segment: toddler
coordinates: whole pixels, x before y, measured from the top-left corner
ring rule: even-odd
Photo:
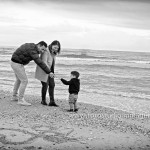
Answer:
[[[78,78],[80,74],[78,74],[80,73],[76,71],[72,71],[70,77],[71,78],[70,81],[66,81],[65,79],[61,78],[62,83],[66,85],[69,85],[69,90],[68,88],[69,94],[69,102],[70,110],[67,111],[72,112],[74,112],[72,111],[76,112],[78,111],[77,104],[78,94],[80,90],[80,80]]]

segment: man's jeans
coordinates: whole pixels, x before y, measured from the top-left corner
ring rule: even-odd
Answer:
[[[13,90],[13,97],[17,97],[18,91],[19,89],[19,93],[18,97],[19,95],[19,100],[23,100],[22,99],[24,96],[25,91],[28,81],[25,71],[24,65],[17,63],[13,63],[15,62],[11,61],[11,66],[15,74],[16,79]]]

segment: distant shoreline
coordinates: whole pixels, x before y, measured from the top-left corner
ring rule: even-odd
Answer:
[[[111,118],[115,117],[124,118],[139,118],[137,117],[145,119],[150,118],[150,114],[139,113],[135,114],[134,113],[119,109],[117,109],[110,107],[103,106],[90,103],[82,102],[81,101],[79,102],[78,103],[79,106],[82,105],[85,107],[91,108],[93,107],[104,109],[109,112],[111,111],[115,113],[112,114],[111,112],[108,117],[106,114],[106,118]],[[27,93],[26,95],[25,93],[25,97],[37,97],[37,99],[39,102],[40,105],[41,97],[38,95],[36,95]],[[70,106],[68,104],[68,100],[64,99],[56,98],[56,102],[57,100],[59,104],[60,100],[62,103],[62,101],[67,104],[64,105],[68,106],[66,105]],[[8,96],[6,95],[8,94],[10,97],[12,92],[7,90],[0,90],[0,93],[4,93],[4,94],[7,93],[7,94],[5,95]],[[97,114],[97,116],[100,114],[91,113],[90,116],[93,116]],[[87,116],[89,115],[87,114],[86,114]]]
[[[94,49],[82,48],[84,49],[80,48],[62,48],[62,52],[64,50],[69,50],[74,51],[72,50],[86,51],[99,51],[110,52],[108,51],[117,52],[127,52],[131,53],[129,52],[134,53],[134,52],[137,53],[150,53],[149,51],[145,51],[141,50],[142,51],[130,50],[118,50],[110,49],[112,50],[105,49],[107,50],[101,49]],[[20,45],[16,46],[0,46],[0,49],[4,48],[5,49],[10,49],[19,47]]]

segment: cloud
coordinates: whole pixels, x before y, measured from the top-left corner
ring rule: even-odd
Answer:
[[[89,0],[76,1],[70,0],[23,0],[15,1],[5,0],[5,3],[1,3],[0,10],[1,14],[0,15],[0,20],[5,17],[9,19],[11,23],[15,21],[20,25],[29,26],[36,26],[40,27],[53,24],[58,24],[66,20],[72,19],[80,21],[86,21],[94,23],[101,24],[111,25],[132,28],[150,29],[150,2],[146,1],[147,0],[142,1],[136,0],[94,0],[91,1]],[[5,7],[6,5],[7,3],[7,7]],[[1,22],[5,22],[4,20]]]
[[[13,45],[20,44],[27,42],[37,42],[42,39],[49,42],[55,39],[59,39],[63,44],[64,47],[86,48],[101,49],[101,48],[106,49],[130,49],[130,47],[137,49],[142,46],[148,49],[150,48],[147,43],[149,42],[150,34],[150,4],[148,1],[130,0],[132,1],[126,0],[79,0],[74,1],[72,0],[22,0],[14,1],[6,0],[2,4],[2,1],[0,0],[0,42]]]

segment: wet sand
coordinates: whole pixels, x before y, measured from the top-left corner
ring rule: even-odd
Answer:
[[[44,106],[40,104],[41,97],[37,96],[29,95],[24,96],[27,101],[32,103],[32,106],[21,106],[16,104],[18,103],[14,101],[10,101],[11,97],[11,93],[6,91],[1,90],[0,93],[0,149],[5,150],[34,150],[38,149],[47,150],[52,149],[69,150],[102,150],[100,149],[107,150],[117,150],[115,149],[122,150],[129,150],[133,149],[138,150],[150,150],[150,116],[139,115],[104,107],[82,103],[78,103],[79,110],[77,113],[73,112],[67,112],[67,109],[69,109],[68,102],[62,99],[57,99],[56,102],[60,107],[54,107]]]

